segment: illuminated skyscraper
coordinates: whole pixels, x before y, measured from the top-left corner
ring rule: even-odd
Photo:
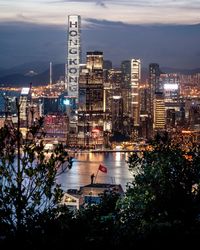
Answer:
[[[87,52],[87,56],[86,61],[87,59],[86,65],[87,63],[87,69],[91,70],[89,71],[95,70],[93,71],[97,70],[101,70],[102,72],[103,68],[103,53],[98,51],[93,51],[95,52]]]
[[[76,138],[77,130],[77,111],[79,103],[79,78],[81,58],[81,47],[80,43],[81,23],[81,17],[78,15],[69,15],[68,18],[68,26],[67,57],[65,79],[65,89],[67,93],[65,102],[66,104],[66,108],[67,114],[69,118],[69,132],[68,143],[72,144],[76,144],[77,136]]]
[[[157,132],[156,131],[165,129],[165,105],[164,101],[163,84],[160,78],[160,71],[159,64],[155,63],[151,63],[149,66],[149,95],[148,101],[149,99],[149,104],[147,105],[148,109],[148,113],[150,118],[150,131],[152,127],[153,129],[152,133],[153,132]]]
[[[141,78],[141,63],[140,59],[132,59],[131,62],[131,113],[133,120],[133,125],[136,127],[140,126],[139,125],[139,111],[140,107],[139,102],[139,85]]]
[[[28,107],[30,103],[31,97],[31,93],[30,88],[26,87],[25,87],[23,88],[22,89],[20,99],[20,119],[24,121],[26,121],[28,116]]]
[[[80,77],[79,82],[79,97],[78,122],[78,145],[81,146],[92,147],[96,147],[103,144],[104,115],[103,90],[103,53],[98,51],[92,52],[87,52],[86,65],[81,67]]]
[[[169,129],[174,128],[181,123],[183,112],[182,114],[181,107],[183,107],[183,102],[181,102],[180,97],[180,83],[179,74],[161,74],[160,76],[160,80],[162,83],[163,87],[163,91],[165,99],[166,122],[166,128]]]
[[[154,109],[153,105],[154,105],[155,94],[159,92],[160,92],[159,83],[160,72],[159,65],[156,63],[151,63],[149,66],[149,99],[148,97],[149,103],[148,108],[148,113],[149,113],[151,118],[155,117],[154,116]]]
[[[69,15],[68,18],[68,43],[67,58],[66,69],[65,84],[65,88],[68,92],[68,96],[72,98],[75,98],[76,103],[78,103],[78,99],[79,79],[79,67],[81,60],[81,53],[80,36],[80,32],[81,20],[80,16],[76,15]]]
[[[159,92],[161,93],[156,93],[156,96],[154,100],[154,130],[156,131],[160,130],[164,130],[165,128],[165,106],[164,97],[163,93]]]
[[[99,111],[103,111],[103,52],[95,51],[93,52],[87,52],[87,59],[86,66],[88,70],[88,73],[86,79],[86,109],[88,110]]]

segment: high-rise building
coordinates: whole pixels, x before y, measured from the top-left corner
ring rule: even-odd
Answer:
[[[159,130],[161,130],[165,129],[166,122],[165,119],[165,109],[164,92],[162,79],[160,78],[161,72],[159,66],[159,64],[155,63],[151,63],[149,66],[149,96],[148,101],[149,99],[149,105],[146,106],[150,108],[148,110],[150,121],[150,131],[152,127],[154,133]]]
[[[60,114],[56,113],[58,114],[49,114],[45,116],[44,120],[45,136],[44,141],[47,142],[54,142],[65,143],[67,142],[68,124],[68,118],[66,114]]]
[[[120,132],[121,134],[123,127],[123,101],[122,96],[113,96],[112,101],[112,131],[113,133],[118,132]]]
[[[175,102],[179,101],[180,95],[180,84],[179,75],[177,74],[161,74],[160,77],[160,81],[162,84],[165,97],[165,102]]]
[[[20,96],[20,92],[12,91],[13,90],[7,91],[1,90],[0,93],[0,116],[4,117],[8,114],[9,115],[17,115],[16,99],[17,97],[19,101]]]
[[[140,131],[139,136],[146,139],[150,139],[152,136],[152,124],[149,112],[148,113],[149,107],[149,87],[148,89],[146,85],[142,85],[144,86],[140,86],[139,97],[140,95]]]
[[[81,53],[81,44],[80,40],[81,26],[81,17],[78,15],[69,15],[68,18],[68,32],[67,61],[66,66],[65,85],[65,89],[67,93],[67,99],[66,99],[69,104],[68,106],[67,104],[67,114],[69,118],[69,134],[68,143],[75,146],[77,137],[76,138],[77,130],[77,119],[78,121],[77,111],[79,103],[79,77],[80,73]]]
[[[122,74],[121,70],[115,69],[110,69],[108,72],[108,80],[114,90],[115,88],[116,92],[119,88],[121,93],[122,83]],[[118,94],[117,92],[116,94]]]
[[[147,105],[149,108],[148,112],[153,119],[154,110],[153,103],[154,105],[155,94],[161,92],[160,83],[159,84],[160,73],[159,64],[155,63],[151,63],[150,65],[149,63],[149,96],[148,101],[149,99],[149,105]]]
[[[165,100],[166,123],[166,129],[174,129],[179,123],[180,125],[181,115],[181,111],[180,113],[181,108],[180,93],[180,84],[179,75],[177,74],[160,74],[160,82],[162,86]]]
[[[168,129],[172,129],[175,128],[176,124],[176,113],[175,109],[167,109],[166,112],[166,126]]]
[[[200,103],[198,102],[192,102],[189,110],[189,125],[190,129],[197,130],[197,129],[200,130]]]
[[[131,61],[129,60],[124,60],[126,61],[122,61],[121,65],[122,79],[123,87],[128,88],[130,88],[131,84]]]
[[[23,89],[22,87],[21,93],[20,100],[19,98],[20,104],[20,119],[24,121],[26,121],[28,118],[28,107],[31,101],[31,91],[29,87],[24,87]]]
[[[161,93],[157,93],[155,98],[154,101],[154,130],[156,131],[160,130],[164,130],[165,128],[165,108],[164,97],[163,93],[159,92]]]
[[[87,52],[87,59],[86,66],[88,70],[88,74],[86,74],[86,86],[87,84],[86,91],[86,109],[89,110],[96,110],[98,111],[103,110],[103,52],[95,51],[93,52]]]
[[[68,18],[68,41],[67,58],[66,69],[65,84],[65,88],[68,92],[68,96],[72,98],[75,98],[76,103],[78,103],[78,99],[79,81],[79,67],[81,60],[81,50],[80,37],[81,17],[78,15],[69,15]]]
[[[91,70],[89,71],[96,70],[103,70],[103,52],[97,51],[92,52],[94,51],[90,52],[87,52],[86,59],[86,63],[87,69]]]
[[[79,97],[80,103],[79,101],[78,118],[78,142],[79,146],[92,147],[97,147],[103,144],[104,117],[103,86],[103,53],[98,51],[92,52],[87,52],[86,65],[81,68],[80,76],[79,81]]]
[[[21,89],[21,94],[20,96],[18,106],[19,104],[19,109],[20,127],[23,128],[27,128],[27,126],[32,126],[34,121],[39,118],[39,106],[38,104],[33,102],[32,97],[32,88],[30,87],[25,87]]]
[[[140,59],[132,59],[131,62],[131,115],[133,118],[133,123],[134,127],[138,127],[139,125],[139,112],[140,108],[139,101],[139,85],[141,78],[141,63]]]
[[[59,111],[60,110],[59,105],[59,100],[58,96],[44,96],[46,97],[41,97],[38,102],[40,102],[42,104],[43,110],[42,112],[45,116],[49,114],[57,114]]]

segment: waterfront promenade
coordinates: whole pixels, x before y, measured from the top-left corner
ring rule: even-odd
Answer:
[[[120,153],[124,153],[139,152],[146,150],[144,149],[88,149],[90,150],[85,149],[87,150],[83,149],[85,150],[80,149],[76,150],[78,149],[69,149],[68,152],[73,155],[73,154],[80,153],[88,153],[86,154],[91,153],[116,153],[116,152]]]

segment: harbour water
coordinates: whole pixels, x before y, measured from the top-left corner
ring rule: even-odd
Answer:
[[[59,175],[57,181],[61,186],[64,191],[66,191],[69,189],[79,189],[80,187],[91,183],[91,174],[97,175],[95,182],[98,183],[102,183],[121,184],[124,190],[126,190],[126,183],[133,181],[132,173],[129,171],[127,161],[130,153],[126,152],[102,152],[92,153],[88,152],[88,153],[83,152],[81,153],[76,153],[73,161],[72,168],[66,171]],[[101,171],[97,171],[100,163],[104,165],[107,169],[107,174]]]

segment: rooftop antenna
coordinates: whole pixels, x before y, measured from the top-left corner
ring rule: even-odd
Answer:
[[[52,88],[52,62],[50,62],[50,92]]]

